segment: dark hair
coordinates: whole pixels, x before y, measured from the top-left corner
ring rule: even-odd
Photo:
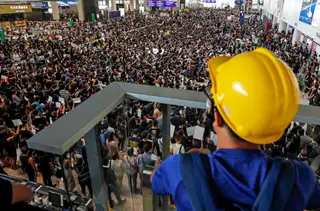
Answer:
[[[39,112],[37,109],[33,111],[33,115],[36,116],[40,113]]]
[[[153,120],[152,122],[152,126],[158,126],[158,124],[157,120]]]
[[[305,131],[303,130],[305,129],[299,129],[298,132],[299,135],[302,136],[303,136]]]
[[[175,140],[178,141],[182,141],[183,137],[183,130],[180,130],[176,132],[175,136]]]
[[[215,110],[221,118],[222,120],[222,125],[226,127],[229,135],[235,140],[239,141],[240,142],[249,142],[239,136],[233,131],[232,130],[226,123],[222,117],[217,109]]]
[[[0,119],[0,125],[4,125],[5,123],[5,122],[1,117]]]
[[[133,148],[129,148],[127,152],[128,156],[131,156],[129,157],[133,156],[133,152],[134,152]]]
[[[150,142],[146,142],[144,145],[144,152],[149,152],[152,148],[152,143]]]
[[[27,147],[26,146],[21,148],[21,152],[24,154],[27,154],[29,151]]]
[[[117,160],[119,157],[119,152],[115,153],[112,157],[112,160]]]
[[[313,140],[317,143],[320,144],[320,134],[314,134],[313,136]]]

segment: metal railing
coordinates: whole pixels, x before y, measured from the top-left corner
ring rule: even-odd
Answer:
[[[81,137],[85,137],[88,160],[94,196],[96,197],[96,210],[101,211],[108,210],[108,190],[103,176],[102,163],[99,146],[96,139],[99,133],[96,125],[115,108],[126,99],[131,99],[150,102],[157,102],[162,104],[163,124],[162,123],[163,145],[163,158],[169,157],[170,143],[170,123],[171,105],[183,106],[204,109],[206,109],[206,98],[204,94],[200,92],[166,88],[162,88],[151,86],[122,83],[113,83],[108,86],[84,102],[33,137],[28,142],[29,148],[47,152],[59,155],[63,155],[67,151],[80,140]],[[299,110],[295,118],[296,121],[320,125],[320,108],[306,105],[300,105]],[[162,210],[168,210],[168,204],[164,202]],[[162,201],[168,201],[168,197],[164,197]]]

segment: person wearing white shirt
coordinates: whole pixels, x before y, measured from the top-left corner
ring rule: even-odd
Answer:
[[[179,133],[175,138],[176,142],[173,146],[173,155],[178,154],[180,154],[185,153],[185,149],[183,145],[181,144],[182,140],[182,137]]]

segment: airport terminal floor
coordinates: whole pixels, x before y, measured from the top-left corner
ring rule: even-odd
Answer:
[[[189,211],[233,209],[239,207],[248,210],[271,207],[263,210],[320,210],[319,198],[320,158],[320,61],[316,40],[303,40],[299,26],[291,28],[269,12],[268,5],[250,1],[232,1],[227,6],[219,0],[194,3],[161,1],[146,1],[147,6],[136,6],[142,2],[131,1],[120,4],[110,1],[112,10],[97,10],[93,13],[88,13],[87,0],[50,2],[42,5],[40,10],[35,3],[0,4],[0,175],[0,210],[10,210],[11,204],[27,203],[30,209],[53,210],[94,210],[139,211],[178,210]],[[39,12],[44,20],[35,20]],[[274,196],[282,196],[280,201]]]

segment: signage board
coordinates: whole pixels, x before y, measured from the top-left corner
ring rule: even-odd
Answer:
[[[171,1],[160,1],[154,0],[151,0],[147,1],[147,6],[152,7],[163,7],[172,8],[176,7],[176,6],[175,2]]]
[[[207,3],[216,3],[216,0],[205,0],[202,2]]]
[[[24,4],[18,5],[20,4],[8,5],[1,5],[0,3],[0,14],[6,14],[23,13],[32,12],[32,6],[29,4]]]
[[[317,0],[303,0],[302,7],[300,13],[299,19],[300,21],[305,23],[311,25],[314,14],[315,8],[317,4]]]

